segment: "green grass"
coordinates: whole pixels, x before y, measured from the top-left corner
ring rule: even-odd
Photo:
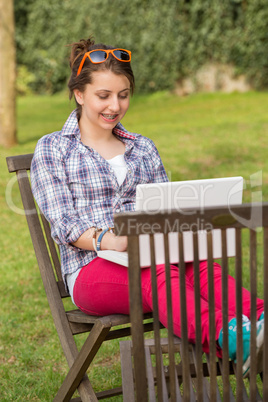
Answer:
[[[31,96],[18,99],[17,115],[18,119],[18,145],[10,149],[0,148],[0,193],[1,227],[0,237],[1,251],[1,271],[0,292],[1,296],[0,329],[0,385],[2,401],[51,401],[65,375],[67,368],[52,321],[35,258],[25,218],[22,214],[18,213],[21,209],[21,204],[17,186],[13,179],[13,175],[8,174],[5,160],[6,156],[33,152],[37,140],[46,133],[59,130],[62,126],[73,107],[66,93],[51,97]],[[262,191],[264,201],[268,196],[268,163],[266,142],[268,131],[267,109],[268,93],[249,92],[245,94],[202,94],[181,98],[169,93],[158,93],[146,96],[136,96],[132,99],[130,110],[122,122],[129,130],[141,133],[153,139],[157,146],[171,180],[179,180],[240,175],[245,178],[247,185],[244,201],[250,201],[252,192],[250,181],[251,175],[261,171],[264,184],[257,189]],[[120,359],[117,340],[104,345],[102,353],[97,356],[90,374],[94,387],[100,390],[107,385],[118,386],[120,382]],[[112,399],[120,402],[122,397]],[[6,199],[6,188],[9,192]]]

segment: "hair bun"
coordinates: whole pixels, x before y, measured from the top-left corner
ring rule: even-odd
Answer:
[[[94,45],[95,42],[94,41],[93,37],[89,37],[88,39],[82,39],[78,42],[73,43],[68,46],[71,46],[70,63],[71,69],[77,59],[89,50],[90,47]]]

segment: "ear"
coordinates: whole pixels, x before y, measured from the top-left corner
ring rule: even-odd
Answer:
[[[74,95],[78,104],[80,104],[82,106],[84,104],[84,100],[83,93],[77,89],[74,89]]]

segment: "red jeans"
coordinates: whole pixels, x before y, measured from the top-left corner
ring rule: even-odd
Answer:
[[[93,315],[129,314],[128,285],[128,272],[126,267],[113,263],[97,257],[81,270],[76,280],[74,288],[74,301],[78,308],[88,314]],[[204,352],[209,352],[209,324],[208,293],[207,262],[203,260],[200,264],[201,319],[202,331],[202,343]],[[192,263],[186,263],[186,287],[188,330],[188,337],[190,342],[195,343],[195,314],[194,291],[194,271]],[[177,336],[181,336],[180,313],[179,280],[179,269],[175,266],[171,265],[171,277],[173,314],[174,324],[174,332]],[[214,263],[215,299],[216,339],[217,341],[222,325],[222,308],[221,285],[222,270],[220,264]],[[159,317],[162,324],[167,327],[165,272],[165,265],[157,265],[157,280],[159,303]],[[141,269],[141,275],[143,306],[144,312],[152,312],[152,299],[151,276],[149,268]],[[230,320],[236,316],[236,298],[235,279],[229,275],[228,280],[229,311],[228,318]],[[250,318],[250,292],[243,288],[242,294],[243,300],[243,314]],[[263,300],[257,298],[257,317],[259,317],[264,309],[264,305]]]

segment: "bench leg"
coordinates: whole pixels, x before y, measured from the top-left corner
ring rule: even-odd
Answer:
[[[97,322],[92,329],[76,358],[54,399],[54,402],[68,402],[77,388],[81,396],[82,401],[89,402],[98,400],[88,378],[85,373],[106,337],[110,330],[110,327],[105,327],[99,322]]]

